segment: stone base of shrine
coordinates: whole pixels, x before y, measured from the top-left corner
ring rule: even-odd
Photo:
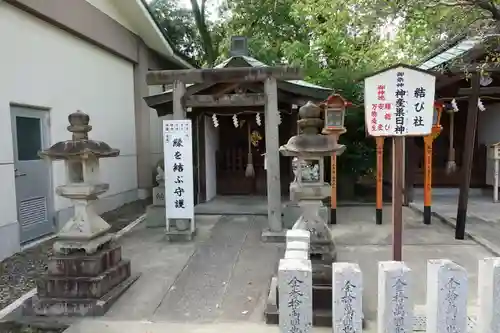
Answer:
[[[324,327],[332,327],[332,285],[316,285],[313,281],[313,326]],[[276,325],[279,324],[279,306],[278,279],[275,275],[271,280],[268,297],[264,313],[266,324]],[[365,320],[363,319],[362,327],[365,328]]]
[[[189,230],[181,231],[174,229],[170,229],[172,230],[166,231],[165,236],[167,240],[172,242],[179,241],[192,241],[194,238],[196,234],[196,229],[193,231]]]
[[[302,210],[297,203],[290,202],[286,204],[283,210],[283,224],[285,229],[291,229],[295,223],[299,218],[302,214]],[[319,209],[319,215],[328,225],[330,222],[330,208],[322,205]]]
[[[161,227],[166,228],[166,221],[165,206],[149,205],[146,210],[146,226],[149,228],[159,228]]]
[[[122,259],[121,247],[110,241],[95,253],[88,254],[83,251],[66,254],[56,252],[49,258],[47,273],[43,274],[37,281],[37,294],[23,304],[23,314],[27,316],[99,316],[104,314],[118,297],[134,282],[138,279],[139,275],[131,276],[131,264],[129,260]]]

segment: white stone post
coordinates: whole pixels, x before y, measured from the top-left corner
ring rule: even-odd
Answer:
[[[298,229],[293,229],[291,230],[287,230],[286,235],[286,240],[287,244],[290,242],[297,241],[301,241],[306,243],[310,246],[310,232],[306,230]]]
[[[496,333],[500,332],[500,258],[486,258],[479,261],[478,288],[478,317],[477,323],[478,333]]]
[[[309,259],[309,244],[305,242],[301,241],[290,241],[292,242],[287,242],[286,247],[285,255],[284,258],[287,259]]]
[[[333,263],[332,268],[332,321],[333,333],[362,333],[362,295],[363,291],[362,280],[362,273],[358,264],[346,263]]]
[[[450,260],[444,259],[438,260],[429,260],[427,266],[427,273],[426,330],[427,333],[446,333],[450,332],[459,333],[467,333],[467,300],[468,282],[467,273],[465,269]]]
[[[312,332],[312,268],[310,260],[286,259],[282,259],[279,264],[278,277],[279,303],[279,327],[281,333],[290,333],[294,332],[307,333]]]
[[[403,262],[389,261],[379,262],[378,271],[378,333],[409,333],[413,332],[413,298],[411,292],[411,270]]]
[[[277,83],[276,79],[271,77],[265,80],[264,84],[266,97],[265,114],[265,136],[267,167],[267,188],[269,232],[281,232],[283,228],[281,216],[282,207],[281,196],[280,169],[279,136],[279,122],[277,90]]]

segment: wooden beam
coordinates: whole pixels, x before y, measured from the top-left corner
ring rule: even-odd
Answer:
[[[465,133],[463,158],[461,168],[462,178],[459,195],[457,211],[456,223],[455,238],[461,240],[465,239],[465,229],[467,217],[467,209],[471,176],[473,160],[473,154],[475,142],[475,138],[478,120],[478,103],[480,87],[480,75],[476,72],[471,79],[472,85],[472,92],[469,96],[466,126]]]
[[[479,95],[486,95],[491,94],[489,95],[496,94],[500,94],[500,87],[480,87],[479,91]],[[471,88],[460,88],[458,91],[458,95],[467,96],[472,94],[473,90],[472,86]]]
[[[445,87],[453,84],[465,78],[465,76],[463,75],[454,75],[445,78],[439,79],[436,82],[436,84],[435,89],[438,90]]]
[[[180,80],[186,84],[191,83],[205,83],[209,82],[213,83],[249,82],[263,81],[271,77],[281,80],[297,80],[303,78],[303,73],[299,68],[285,67],[239,67],[235,68],[222,68],[179,70],[173,70],[151,71],[147,73],[146,78],[147,85],[153,85],[170,84]]]
[[[245,94],[235,94],[221,95],[220,97],[212,95],[191,95],[185,99],[185,103],[186,107],[237,107],[258,106],[262,106],[266,104],[266,98],[265,94],[256,94],[249,93]]]
[[[239,86],[240,86],[240,83],[230,83],[224,85],[218,89],[216,89],[213,93],[213,95],[219,97],[230,92],[234,90]]]

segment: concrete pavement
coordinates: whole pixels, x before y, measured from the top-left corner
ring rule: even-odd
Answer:
[[[124,250],[124,256],[132,259],[133,270],[142,272],[142,276],[118,301],[104,317],[98,320],[86,319],[68,329],[68,333],[85,332],[157,332],[171,329],[177,332],[195,332],[206,333],[235,330],[242,332],[278,332],[277,327],[263,325],[263,310],[271,276],[276,272],[277,264],[283,253],[283,244],[260,243],[260,233],[267,223],[265,216],[197,216],[198,234],[194,242],[184,243],[170,243],[165,241],[161,229],[147,229],[140,227],[127,235],[121,240]],[[391,232],[390,207],[384,208],[384,225],[375,225],[375,207],[339,207],[338,212],[338,224],[332,227],[332,233],[337,244],[338,261],[358,262],[364,274],[364,310],[368,323],[367,332],[374,332],[377,301],[377,261],[391,260]],[[453,238],[453,230],[435,218],[431,226],[423,225],[420,214],[405,207],[404,212],[405,224],[403,258],[414,273],[413,291],[418,314],[425,301],[425,285],[426,263],[428,259],[449,258],[466,268],[470,279],[469,306],[475,307],[477,291],[477,261],[492,254],[471,240],[458,241]],[[326,332],[326,329],[315,328],[314,332]]]

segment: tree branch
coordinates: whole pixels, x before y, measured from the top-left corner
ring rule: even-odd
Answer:
[[[466,0],[460,1],[450,1],[442,0],[444,1],[439,1],[431,4],[427,4],[423,6],[426,8],[433,8],[443,6],[447,7],[462,6],[474,6],[475,4],[471,1]]]

